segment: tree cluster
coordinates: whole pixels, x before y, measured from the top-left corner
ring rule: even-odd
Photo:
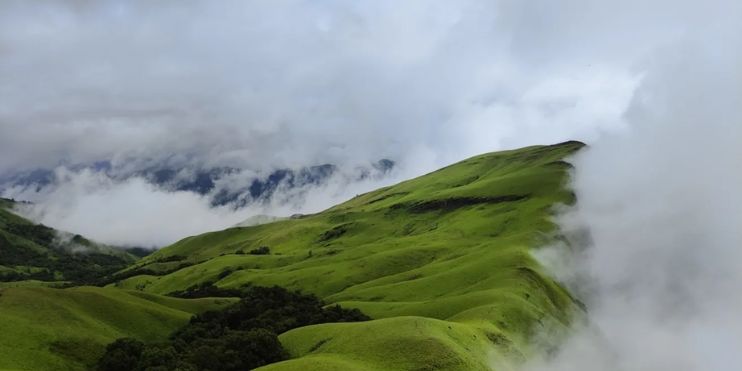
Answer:
[[[367,316],[356,309],[344,309],[337,305],[328,307],[315,296],[293,292],[276,286],[272,287],[249,287],[237,290],[241,297],[239,302],[218,311],[208,311],[193,317],[188,324],[171,335],[167,343],[157,344],[146,344],[133,339],[119,339],[108,346],[97,367],[101,371],[138,370],[248,370],[286,359],[287,353],[279,342],[277,334],[299,327],[315,324],[333,322],[352,322],[368,320]],[[204,289],[213,292],[220,290],[207,284]]]
[[[0,264],[7,266],[26,266],[39,268],[33,271],[24,272],[19,271],[0,274],[0,281],[15,281],[33,279],[47,281],[63,280],[74,282],[78,284],[95,284],[100,278],[122,269],[128,265],[129,261],[119,256],[95,252],[73,252],[58,248],[50,247],[46,250],[37,250],[23,246],[18,246],[7,235],[0,233]],[[25,233],[35,236],[34,242],[47,244],[41,246],[52,246],[51,237],[45,236],[50,229],[43,226],[38,225],[25,227]],[[14,226],[17,232],[19,226]],[[33,234],[39,231],[39,235]]]

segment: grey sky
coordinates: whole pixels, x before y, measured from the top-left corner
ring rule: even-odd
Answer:
[[[678,67],[666,63],[687,55],[676,51],[685,45],[702,44],[707,48],[694,52],[720,62],[739,54],[738,3],[730,1],[546,1],[236,1],[0,1],[0,172],[107,160],[128,164],[183,157],[196,164],[233,166],[253,171],[331,163],[350,169],[385,157],[397,160],[396,178],[354,186],[333,181],[329,189],[319,190],[299,208],[243,210],[241,215],[210,209],[206,199],[154,189],[138,179],[120,182],[59,167],[61,185],[42,194],[13,194],[39,203],[34,213],[39,221],[113,243],[163,244],[191,234],[224,227],[254,213],[314,212],[362,191],[425,172],[477,153],[513,147],[573,139],[596,143],[606,136],[635,131],[630,107],[649,83],[667,86],[669,79],[651,80],[652,71],[674,68],[672,78],[677,86],[693,89],[695,66]],[[713,110],[692,110],[688,113],[707,125]],[[127,207],[133,199],[148,200],[146,208]],[[717,73],[738,73],[733,65],[720,65]],[[107,208],[97,207],[99,200],[110,200]],[[147,220],[171,221],[166,227]]]
[[[4,1],[0,9],[0,170],[133,157],[160,157],[178,153],[194,154],[199,161],[245,167],[295,166],[321,162],[362,162],[387,157],[434,166],[480,152],[501,148],[578,137],[593,138],[597,129],[614,126],[641,74],[631,68],[644,49],[674,40],[676,34],[657,26],[648,37],[642,25],[632,25],[631,13],[623,14],[571,0],[557,7],[549,2],[483,1],[364,1],[360,2],[304,1],[245,2],[241,1]],[[639,47],[632,43],[637,36],[653,43]]]

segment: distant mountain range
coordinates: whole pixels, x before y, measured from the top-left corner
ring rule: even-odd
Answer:
[[[124,181],[131,178],[139,177],[163,190],[172,191],[186,191],[209,197],[213,206],[230,205],[237,209],[251,203],[269,201],[279,189],[295,191],[323,185],[332,179],[348,183],[356,182],[372,178],[379,179],[387,176],[395,167],[395,162],[388,159],[382,159],[364,166],[359,166],[349,170],[330,164],[325,164],[295,168],[281,168],[266,173],[231,167],[203,167],[190,165],[152,164],[139,168],[135,166],[120,165],[114,166],[108,160],[84,165],[64,166],[73,172],[89,171],[104,175],[116,181]],[[40,192],[59,183],[54,169],[36,169],[34,170],[11,173],[0,177],[0,193],[10,189],[25,192]]]

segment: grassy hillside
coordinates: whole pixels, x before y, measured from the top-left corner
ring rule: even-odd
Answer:
[[[456,369],[465,370],[486,369],[498,362],[519,361],[531,351],[531,336],[546,329],[557,329],[568,324],[576,306],[569,294],[550,279],[529,252],[552,241],[556,226],[549,220],[556,204],[573,202],[574,195],[564,187],[571,167],[563,160],[584,145],[575,141],[557,145],[533,147],[478,156],[415,179],[362,195],[321,213],[252,227],[235,228],[188,238],[147,257],[120,274],[116,287],[165,294],[210,280],[223,287],[236,287],[248,283],[265,286],[276,285],[312,292],[328,302],[358,308],[377,320],[364,323],[318,325],[289,331],[279,338],[295,359],[272,365],[266,369]]]
[[[83,370],[94,364],[103,352],[107,344],[120,337],[129,336],[148,341],[162,341],[174,330],[184,325],[194,313],[218,308],[233,301],[229,299],[212,299],[184,300],[133,291],[92,287],[81,287],[65,289],[52,288],[75,282],[87,282],[99,279],[134,262],[135,257],[126,252],[90,241],[81,236],[63,232],[29,221],[11,211],[18,204],[12,200],[0,199],[0,282],[0,303],[0,369],[45,370]]]
[[[229,299],[201,299],[189,300],[172,298],[138,292],[92,287],[84,287],[65,289],[56,289],[37,287],[0,289],[0,365],[0,369],[45,370],[82,370],[94,364],[103,352],[107,344],[120,337],[130,336],[147,341],[159,341],[165,339],[174,330],[186,324],[192,314],[221,307],[233,301]]]
[[[12,211],[18,204],[14,201],[0,198],[0,281],[18,281],[27,280],[91,282],[105,275],[119,270],[135,261],[136,257],[124,251],[93,242],[79,235],[58,231],[46,226],[35,223],[20,216]]]

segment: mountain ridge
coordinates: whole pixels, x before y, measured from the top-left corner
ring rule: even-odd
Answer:
[[[295,359],[266,367],[270,369],[293,369],[297,367],[353,366],[358,369],[440,367],[448,369],[487,369],[493,348],[499,360],[521,360],[533,351],[530,338],[540,332],[565,332],[574,315],[582,310],[579,303],[546,273],[529,251],[554,241],[559,233],[552,220],[555,205],[575,203],[574,193],[566,187],[572,166],[563,161],[585,145],[574,141],[548,146],[536,146],[475,156],[426,175],[361,195],[319,213],[252,227],[236,228],[189,237],[159,251],[126,270],[148,269],[149,275],[128,275],[111,286],[161,294],[187,289],[193,285],[212,282],[226,288],[249,284],[267,286],[274,284],[315,294],[327,302],[359,309],[376,320],[367,323],[347,325],[321,325],[289,331],[279,337]],[[405,347],[416,350],[401,354],[395,351],[394,343],[407,336],[411,336]],[[374,346],[362,339],[368,332],[385,333]],[[268,253],[255,255],[245,253],[264,246]],[[450,342],[451,337],[462,339],[474,336],[475,342]],[[181,257],[177,263],[161,263],[171,257]],[[440,359],[429,352],[436,348]],[[173,271],[174,264],[185,266]],[[352,337],[358,344],[348,344]]]

